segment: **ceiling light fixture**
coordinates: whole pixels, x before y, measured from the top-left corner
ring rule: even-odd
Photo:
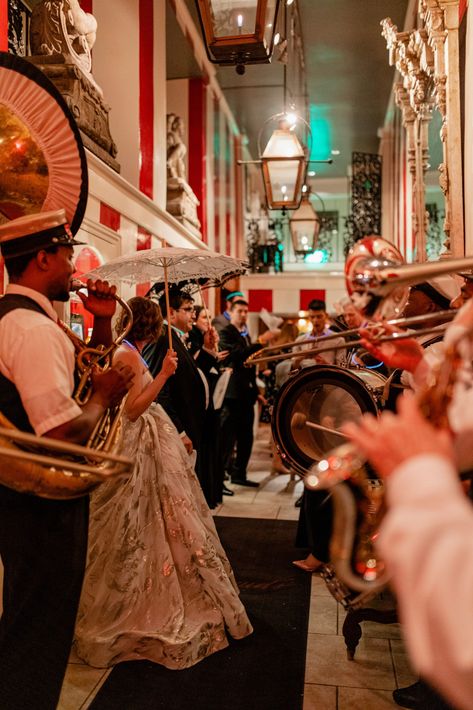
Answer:
[[[310,191],[305,184],[302,189],[303,193],[301,202],[299,207],[293,214],[289,222],[291,236],[294,252],[297,257],[304,257],[314,253],[316,249],[321,227],[321,221],[310,200]]]
[[[264,123],[258,137],[258,147],[264,182],[267,204],[269,209],[294,209],[299,206],[307,169],[307,156],[310,152],[310,148],[305,147],[302,136],[298,136],[295,129],[299,126],[299,134],[304,129],[309,137],[311,144],[311,135],[310,127],[305,120],[295,114],[291,114],[292,126],[286,112],[271,117]],[[272,123],[276,125],[263,151],[262,148],[262,137],[264,130]]]
[[[222,66],[235,65],[237,73],[241,74],[245,73],[245,64],[270,63],[273,48],[281,38],[279,33],[275,33],[280,0],[195,0],[208,57],[211,62]]]

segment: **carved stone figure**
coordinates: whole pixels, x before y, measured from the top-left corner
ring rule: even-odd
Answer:
[[[30,28],[30,43],[32,56],[27,58],[42,70],[59,89],[74,116],[82,135],[84,145],[119,173],[120,167],[116,160],[117,147],[110,133],[109,120],[110,107],[104,102],[102,89],[96,83],[92,74],[91,50],[96,40],[97,22],[93,15],[84,11],[81,7],[79,0],[41,0],[33,9]]]
[[[34,7],[32,15],[30,41],[32,55],[56,55],[69,56],[72,62],[76,64],[83,72],[90,75],[92,66],[91,55],[91,50],[95,42],[97,29],[97,21],[93,15],[82,10],[78,0],[61,0],[57,3],[52,0],[44,0]]]
[[[167,211],[171,214],[195,234],[199,236],[201,227],[197,212],[197,208],[200,203],[187,181],[187,174],[185,160],[187,149],[184,143],[184,124],[182,118],[171,112],[167,117]]]
[[[183,141],[183,130],[184,126],[182,118],[172,113],[167,115],[167,159],[168,177],[177,178],[187,180],[185,161],[187,149]]]

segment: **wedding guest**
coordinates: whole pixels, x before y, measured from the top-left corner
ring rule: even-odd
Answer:
[[[194,359],[187,347],[187,334],[191,331],[194,319],[194,305],[192,296],[178,288],[171,287],[169,293],[169,314],[164,294],[159,300],[160,309],[165,319],[165,325],[169,321],[172,332],[172,346],[177,355],[178,366],[174,377],[167,381],[159,393],[158,400],[175,425],[189,454],[194,450],[197,452],[196,465],[196,472],[201,481],[205,475],[202,465],[202,450],[205,415],[210,403],[210,392],[205,374],[217,364],[217,334],[212,326],[204,336],[204,344]],[[156,340],[151,341],[145,348],[143,355],[148,364],[152,375],[156,376],[161,368],[168,349],[168,335],[166,327]]]
[[[203,441],[202,446],[202,472],[201,484],[207,502],[210,508],[215,508],[222,500],[222,495],[233,496],[234,492],[224,484],[224,472],[223,455],[219,433],[219,411],[216,411],[213,405],[213,396],[216,384],[220,375],[219,364],[215,362],[215,366],[206,372],[206,377],[210,393],[209,404],[205,416]],[[189,349],[194,358],[198,356],[204,345],[204,339],[211,326],[210,316],[207,308],[198,304],[194,309],[194,323],[188,337]],[[217,356],[219,360],[225,358],[228,353],[222,352]]]
[[[91,507],[89,556],[76,629],[77,654],[89,665],[107,667],[123,661],[147,659],[173,669],[187,668],[228,645],[225,629],[236,639],[242,639],[253,631],[240,599],[231,568],[221,544],[183,441],[169,416],[155,400],[167,382],[172,381],[179,366],[177,353],[168,350],[156,375],[152,376],[142,356],[144,347],[160,339],[162,316],[158,305],[149,299],[135,296],[129,302],[133,315],[132,329],[116,353],[115,361],[130,367],[135,375],[134,384],[125,402],[123,453],[137,461],[132,478],[107,482],[92,496]],[[125,313],[116,329],[121,329],[129,317]]]
[[[239,299],[244,299],[244,294],[240,291],[233,291],[228,293],[227,294],[225,299],[226,303],[226,308],[224,312],[219,315],[215,317],[212,321],[212,325],[217,331],[219,335],[221,331],[229,325],[231,318],[231,306],[233,301]]]
[[[248,487],[258,487],[258,483],[247,478],[247,467],[252,450],[253,440],[254,406],[259,396],[256,381],[256,367],[245,367],[244,363],[247,358],[279,334],[279,331],[267,331],[259,337],[259,343],[253,344],[249,335],[247,335],[248,303],[242,299],[236,299],[231,306],[231,323],[220,333],[220,347],[224,350],[228,350],[228,355],[223,364],[233,369],[225,396],[220,418],[221,432],[225,466],[233,483]],[[235,458],[232,451],[236,445]]]

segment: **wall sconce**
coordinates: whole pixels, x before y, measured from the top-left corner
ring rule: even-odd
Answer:
[[[196,4],[209,60],[214,63],[221,65],[236,65],[236,72],[242,75],[245,71],[245,64],[269,63],[271,58],[276,31],[276,25],[280,0],[196,0]]]

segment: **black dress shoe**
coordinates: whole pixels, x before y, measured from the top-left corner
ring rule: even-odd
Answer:
[[[222,494],[225,496],[234,496],[234,491],[230,489],[224,484],[222,490]]]
[[[255,487],[253,488],[259,487],[259,483],[245,479],[240,479],[232,478],[232,483],[246,487]]]
[[[407,687],[393,690],[393,700],[399,706],[413,710],[453,710],[450,705],[445,702],[433,689],[422,680],[420,680]]]
[[[300,496],[296,501],[294,505],[297,508],[301,508],[303,499],[303,496]]]
[[[420,710],[423,706],[423,702],[421,689],[419,681],[405,688],[400,688],[393,691],[393,699],[396,704],[402,707]]]

